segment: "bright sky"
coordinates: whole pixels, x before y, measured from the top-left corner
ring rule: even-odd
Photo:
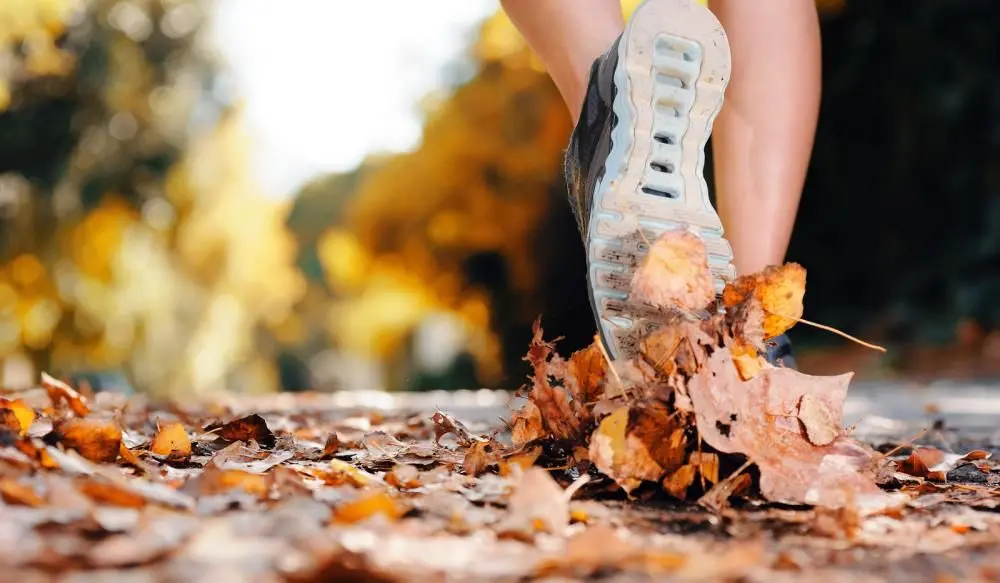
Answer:
[[[406,150],[419,139],[420,126],[415,111],[417,100],[441,85],[441,68],[463,52],[476,24],[498,8],[498,0],[235,0],[219,0],[215,23],[217,43],[234,71],[239,92],[246,101],[247,124],[254,140],[254,165],[263,187],[276,197],[288,196],[296,187],[319,173],[350,169],[359,163],[366,153],[374,150]]]

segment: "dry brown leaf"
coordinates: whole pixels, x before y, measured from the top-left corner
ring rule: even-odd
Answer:
[[[933,447],[918,447],[913,450],[909,456],[898,464],[898,470],[906,474],[916,477],[925,478],[936,481],[946,481],[947,468],[937,469],[932,469],[945,461],[945,452]]]
[[[150,451],[155,454],[160,456],[164,456],[172,460],[184,460],[190,457],[192,450],[192,445],[186,430],[182,424],[178,422],[170,422],[159,427],[150,447]]]
[[[89,418],[69,419],[60,422],[54,426],[52,435],[61,444],[76,451],[85,458],[93,462],[102,463],[114,462],[120,453],[122,438],[121,431],[115,422],[109,419]]]
[[[551,476],[548,471],[533,466],[521,475],[516,481],[515,491],[508,498],[508,514],[498,528],[502,532],[529,535],[535,532],[542,531],[559,534],[563,532],[569,524],[569,501],[563,489]]]
[[[229,441],[242,441],[247,442],[254,441],[263,447],[270,448],[274,447],[276,443],[276,438],[260,415],[253,414],[242,418],[231,421],[222,425],[216,430],[216,434]]]
[[[813,394],[804,394],[800,400],[798,408],[798,417],[804,429],[806,437],[812,444],[820,446],[827,445],[831,443],[843,433],[840,424],[840,415],[830,410],[826,403]]]
[[[146,505],[146,500],[144,496],[122,485],[107,480],[88,477],[81,477],[76,482],[77,489],[88,497],[96,502],[115,506],[131,508],[140,508]]]
[[[585,404],[594,402],[602,396],[604,380],[607,370],[607,362],[601,350],[597,344],[591,344],[586,348],[573,353],[568,362],[568,375],[569,387],[575,399]]]
[[[349,463],[335,459],[329,461],[329,470],[325,470],[320,468],[313,468],[312,474],[321,479],[328,485],[335,486],[344,484],[348,484],[359,488],[379,482],[375,476],[371,475]]]
[[[719,468],[720,462],[718,454],[695,451],[689,456],[689,464],[697,468],[699,474],[709,482],[715,485],[719,480]]]
[[[557,439],[577,440],[582,437],[581,432],[583,426],[590,416],[578,401],[574,401],[566,388],[567,368],[566,362],[555,353],[554,344],[544,341],[540,321],[536,320],[533,328],[534,336],[525,359],[533,366],[532,385],[527,397],[539,408],[544,426]]]
[[[406,464],[397,464],[385,476],[386,482],[392,486],[399,489],[411,489],[421,487],[423,484],[421,480],[419,471],[416,467]]]
[[[214,464],[208,463],[196,480],[198,492],[202,495],[217,495],[226,493],[234,489],[239,489],[251,495],[262,499],[267,496],[270,486],[270,482],[267,476],[260,474],[256,474],[235,469],[220,469]]]
[[[137,455],[128,448],[123,441],[120,446],[119,453],[120,457],[128,464],[133,466],[137,468],[141,467],[141,463]]]
[[[449,434],[453,434],[456,438],[460,446],[468,447],[478,439],[470,432],[466,426],[451,415],[440,411],[436,411],[431,418],[434,424],[435,442],[439,444],[442,437]]]
[[[21,425],[16,413],[12,409],[6,408],[0,408],[0,430],[16,435],[21,433]]]
[[[512,475],[517,471],[526,471],[535,464],[542,453],[542,446],[536,446],[529,449],[508,455],[499,461],[499,474],[504,477]]]
[[[629,439],[631,408],[625,406],[604,418],[591,436],[589,453],[590,459],[601,472],[616,482],[626,493],[630,493],[641,485],[643,481],[656,481],[663,475],[664,469],[652,456],[644,443],[637,439]]]
[[[490,465],[497,463],[497,445],[492,441],[476,441],[467,449],[465,458],[463,464],[463,469],[466,475],[473,476],[478,476],[487,470]]]
[[[39,464],[39,466],[45,469],[55,469],[59,468],[59,464],[52,457],[45,446],[39,447],[29,439],[20,439],[14,444],[17,449],[30,458]]]
[[[744,322],[743,337],[758,346],[762,340],[773,338],[789,330],[802,315],[806,280],[806,271],[800,264],[788,263],[780,266],[770,266],[760,273],[740,277],[736,280],[727,284],[723,292],[723,303],[726,308],[734,310]]]
[[[716,294],[709,266],[706,247],[699,236],[687,230],[666,231],[654,241],[632,277],[632,299],[663,309],[679,309],[686,312],[693,312],[705,309],[715,300]]]
[[[749,380],[757,376],[766,365],[766,361],[753,346],[746,342],[738,341],[733,343],[732,350],[733,361],[742,380]]]
[[[33,487],[18,481],[12,478],[5,477],[0,479],[0,497],[6,503],[12,505],[19,505],[33,507],[39,507],[44,506],[45,502]]]
[[[751,381],[742,381],[737,374],[728,349],[718,349],[710,358],[708,366],[689,382],[688,388],[696,415],[698,430],[705,441],[720,452],[744,454],[760,468],[760,490],[768,500],[834,507],[842,507],[853,495],[869,495],[876,497],[882,494],[872,478],[860,472],[871,461],[872,454],[856,442],[841,435],[827,446],[814,446],[804,436],[796,413],[797,403],[807,394],[821,402],[839,423],[851,373],[834,377],[814,377],[786,368],[767,368]]]
[[[694,465],[683,465],[664,479],[662,484],[664,489],[670,494],[676,498],[683,500],[686,498],[686,493],[688,489],[694,482],[697,471]]]
[[[743,473],[741,470],[728,476],[717,483],[698,500],[698,504],[717,512],[723,509],[731,497],[749,488],[752,483],[752,479],[749,474]]]
[[[510,427],[512,443],[517,446],[545,437],[545,432],[540,410],[533,402],[529,401],[519,409],[514,411],[511,416]]]
[[[86,398],[62,381],[42,372],[41,375],[41,385],[47,392],[54,405],[64,403],[79,417],[84,417],[90,414],[90,408]]]
[[[332,432],[328,437],[325,443],[321,459],[330,459],[338,452],[341,446],[338,434],[336,432]]]
[[[0,397],[0,427],[6,427],[22,436],[28,431],[36,417],[35,411],[21,399],[8,399]]]
[[[381,516],[391,521],[395,521],[402,517],[407,511],[400,501],[382,490],[365,494],[356,499],[339,505],[334,512],[334,521],[341,524],[355,524],[369,519],[375,516]]]

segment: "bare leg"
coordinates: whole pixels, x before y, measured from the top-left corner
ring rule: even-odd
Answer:
[[[732,52],[733,68],[723,107],[715,124],[713,148],[719,211],[734,252],[734,263],[739,274],[754,273],[769,265],[783,263],[786,254],[813,145],[821,92],[821,54],[819,22],[814,0],[710,0],[710,6],[727,32]]]
[[[530,46],[542,61],[551,77],[563,96],[575,124],[584,100],[590,69],[595,59],[607,50],[625,27],[620,1],[616,0],[501,0],[502,7]]]

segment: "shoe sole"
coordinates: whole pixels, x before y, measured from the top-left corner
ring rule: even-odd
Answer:
[[[647,0],[636,9],[622,36],[614,81],[617,91],[612,107],[619,120],[611,135],[612,146],[605,163],[605,173],[596,188],[588,231],[588,258],[591,293],[603,342],[613,358],[629,358],[635,355],[640,334],[648,332],[654,325],[642,316],[650,310],[630,301],[631,276],[648,250],[648,243],[667,230],[690,229],[705,242],[716,288],[720,294],[726,281],[735,277],[731,247],[724,238],[722,223],[711,203],[703,174],[704,148],[722,103],[731,68],[729,43],[721,24],[707,8],[692,0]]]

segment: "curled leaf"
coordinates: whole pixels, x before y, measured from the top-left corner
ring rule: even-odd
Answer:
[[[173,460],[182,460],[190,457],[192,450],[192,446],[186,430],[182,424],[178,422],[172,422],[160,426],[154,438],[150,449],[154,454],[166,457]]]
[[[114,421],[96,418],[83,418],[81,419],[67,419],[54,426],[51,438],[69,448],[74,450],[88,460],[98,463],[110,463],[116,460],[120,452],[122,437],[121,431]]]
[[[36,417],[35,411],[21,399],[16,399],[12,400],[4,398],[0,398],[0,427],[5,427],[17,432],[23,436],[31,426]]]
[[[228,422],[217,429],[217,435],[229,441],[242,441],[247,442],[254,441],[263,447],[270,448],[276,446],[276,438],[260,415],[253,414],[248,416]]]
[[[73,412],[77,417],[84,417],[90,414],[90,408],[85,397],[62,381],[42,372],[41,375],[41,385],[47,392],[51,401],[55,404],[65,403]]]

